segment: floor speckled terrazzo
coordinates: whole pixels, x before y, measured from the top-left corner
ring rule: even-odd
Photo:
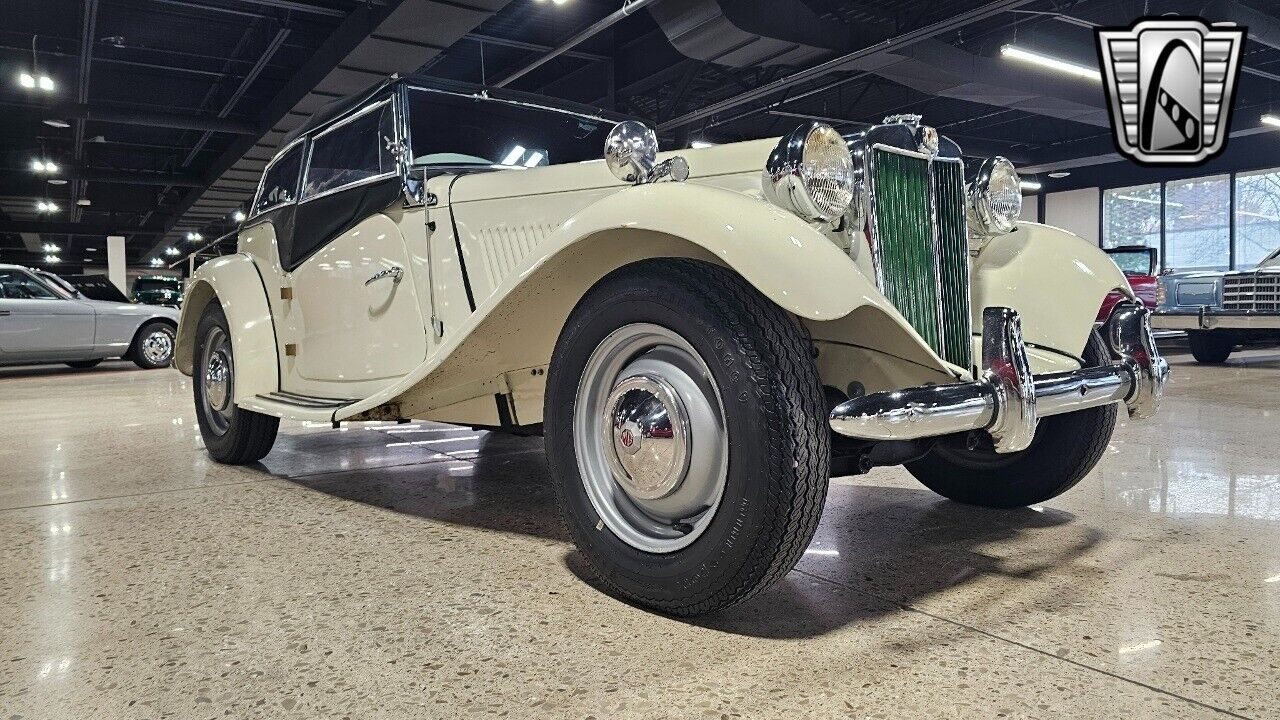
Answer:
[[[116,362],[85,372],[57,367],[0,369],[0,718],[387,718],[462,717],[561,718],[1280,717],[1280,350],[1238,353],[1226,367],[1201,367],[1178,355],[1163,415],[1153,423],[1123,423],[1100,467],[1073,491],[1039,508],[994,512],[948,503],[894,468],[833,481],[819,534],[796,570],[774,589],[737,608],[693,622],[673,620],[614,600],[596,589],[558,523],[539,440],[503,437],[435,424],[317,427],[286,423],[274,451],[254,468],[222,467],[206,459],[193,418],[188,380],[171,369],[147,372]]]

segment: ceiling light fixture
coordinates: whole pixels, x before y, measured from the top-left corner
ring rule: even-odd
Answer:
[[[1070,75],[1098,82],[1102,80],[1101,73],[1096,69],[1055,58],[1011,45],[1006,45],[1001,48],[1001,55],[1004,57],[1036,65]]]
[[[43,119],[43,123],[51,127],[63,129],[70,127],[70,123],[65,120],[53,118]]]
[[[60,247],[55,244],[47,243],[42,246],[42,251],[49,254],[56,253],[60,251]]]
[[[150,261],[150,265],[153,267],[161,267],[165,264],[163,260],[159,258],[152,258]]]
[[[51,264],[55,264],[60,262],[60,257],[52,254],[47,254],[44,258],[45,263]]]
[[[36,80],[30,73],[24,72],[20,72],[18,79],[19,85],[24,88],[31,89],[36,88]]]
[[[1069,171],[1057,171],[1048,173],[1049,178],[1059,179],[1067,177],[1071,174]]]
[[[38,212],[56,212],[60,209],[55,203],[42,200],[37,203],[36,207]]]
[[[203,240],[203,236],[197,232],[189,232],[185,235],[187,240],[193,242],[197,242]]]
[[[524,154],[527,149],[520,145],[515,145],[507,154],[501,162],[502,165],[514,165]]]
[[[92,204],[90,199],[86,198],[81,198],[76,201],[76,205],[83,207],[88,207]]]
[[[1270,114],[1264,114],[1261,118],[1261,122],[1264,124],[1276,127],[1280,127],[1280,117]]]
[[[243,222],[247,219],[245,213],[241,210],[236,210],[232,216],[233,220],[237,222]]]
[[[169,246],[165,248],[164,252],[166,255],[173,256],[180,254],[180,251],[176,248],[172,246]]]
[[[58,178],[50,178],[46,181],[52,185],[59,186],[67,184],[67,180]]]
[[[37,158],[33,158],[30,164],[32,171],[40,173],[56,173],[59,169],[58,165],[51,161],[44,160]]]

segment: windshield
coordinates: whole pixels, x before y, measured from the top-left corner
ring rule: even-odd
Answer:
[[[53,290],[66,299],[72,299],[80,297],[80,293],[68,283],[55,274],[45,271],[37,271],[37,275],[47,283]]]
[[[442,91],[411,88],[409,92],[409,118],[414,164],[420,167],[469,166],[497,168],[530,167],[600,159],[606,138],[615,121],[569,111]]]
[[[1115,251],[1107,253],[1125,275],[1149,275],[1152,271],[1152,261],[1151,254],[1145,250],[1137,250],[1133,251]]]

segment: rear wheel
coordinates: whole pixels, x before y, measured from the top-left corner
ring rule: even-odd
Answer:
[[[72,361],[64,363],[69,367],[77,369],[86,369],[94,367],[100,364],[103,360],[103,358],[95,358],[95,359],[76,361]]]
[[[194,352],[195,364],[192,380],[197,419],[207,451],[215,461],[227,464],[247,464],[258,461],[269,452],[277,435],[279,419],[237,407],[233,401],[235,377],[231,340],[225,315],[215,297],[205,309],[197,326]]]
[[[973,505],[1001,508],[1021,507],[1046,501],[1067,491],[1087,475],[1102,457],[1115,428],[1118,405],[1114,404],[1042,418],[1030,447],[1018,453],[998,454],[990,447],[971,449],[940,445],[923,458],[906,464],[908,471],[930,489],[952,500]],[[1090,366],[1110,362],[1110,356],[1095,332],[1083,357]]]
[[[1194,358],[1197,362],[1207,364],[1219,364],[1225,362],[1233,352],[1235,344],[1230,336],[1220,332],[1208,331],[1188,331],[1187,335],[1189,347]]]
[[[138,366],[144,369],[155,369],[169,366],[173,358],[175,332],[173,327],[166,323],[155,321],[146,325],[140,330],[128,355]]]
[[[584,297],[565,325],[551,360],[545,410],[546,446],[563,515],[580,551],[610,590],[623,597],[675,615],[697,615],[747,599],[789,572],[814,534],[826,493],[830,454],[822,393],[808,338],[799,322],[728,270],[691,260],[663,260],[640,263],[606,278]]]

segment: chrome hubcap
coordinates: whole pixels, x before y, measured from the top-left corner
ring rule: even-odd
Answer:
[[[201,411],[209,427],[219,434],[225,433],[229,426],[233,407],[232,403],[234,376],[230,343],[222,328],[214,327],[208,332],[202,355],[202,363],[203,371],[200,378],[202,393]]]
[[[727,477],[728,442],[723,406],[707,365],[688,342],[668,328],[640,322],[620,328],[602,341],[589,359],[578,387],[574,417],[574,437],[580,473],[588,496],[603,523],[624,542],[645,552],[668,553],[687,546],[705,531],[719,505]]]
[[[151,364],[165,364],[171,359],[173,348],[173,337],[167,330],[157,330],[146,337],[142,343],[142,354]]]

